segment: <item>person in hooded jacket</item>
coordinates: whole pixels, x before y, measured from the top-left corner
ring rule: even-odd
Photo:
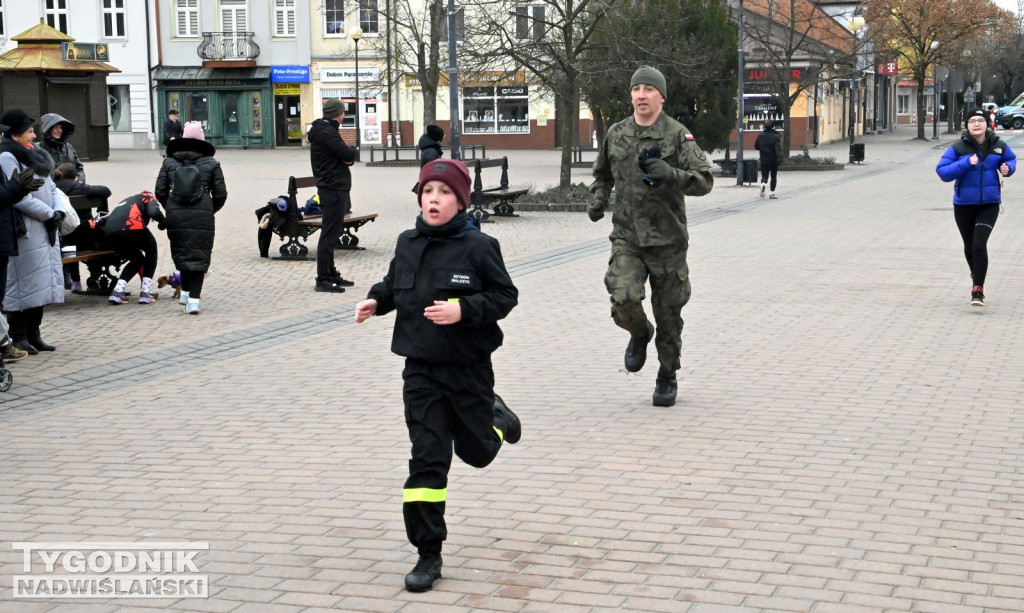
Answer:
[[[178,303],[185,305],[184,313],[198,315],[204,277],[210,266],[215,234],[215,213],[223,207],[228,196],[221,166],[214,156],[217,149],[207,142],[200,122],[191,121],[184,126],[184,136],[170,141],[166,149],[166,155],[158,176],[154,194],[165,210],[167,231],[173,261],[181,275],[181,292]],[[176,171],[187,163],[196,165],[202,177],[203,195],[196,201],[186,201],[171,192]]]
[[[978,107],[967,116],[967,127],[960,140],[955,142],[945,151],[936,168],[937,175],[945,182],[954,182],[954,217],[963,242],[964,253],[972,276],[971,305],[981,307],[985,306],[984,284],[986,280],[988,265],[987,243],[998,217],[1001,200],[1002,178],[1012,176],[1016,167],[1016,156],[1007,143],[998,137],[988,125],[986,110]]]
[[[86,184],[78,178],[77,171],[73,164],[66,162],[57,166],[53,174],[54,181],[58,189],[68,196],[88,196],[101,199],[103,203],[97,207],[98,212],[104,212],[108,211],[107,200],[111,195],[111,190],[106,186]],[[62,246],[75,246],[81,250],[89,250],[94,248],[91,229],[88,222],[93,219],[93,213],[91,208],[74,208],[82,223],[75,231],[62,236]],[[78,262],[64,265],[65,279],[65,286],[74,293],[83,291]]]
[[[761,174],[760,189],[760,197],[764,198],[766,187],[770,187],[770,199],[776,199],[777,172],[782,159],[781,135],[775,129],[775,123],[772,119],[765,122],[763,130],[756,138],[754,148],[759,151],[759,162]]]
[[[343,278],[334,263],[334,249],[343,231],[344,219],[352,211],[350,194],[352,181],[350,168],[358,158],[358,149],[348,146],[341,137],[339,131],[341,122],[346,114],[344,104],[339,98],[330,98],[322,104],[323,116],[313,122],[307,136],[310,146],[311,165],[322,210],[322,225],[317,245],[317,271],[315,291],[324,292],[343,293],[346,287],[354,286],[354,282]]]
[[[41,129],[43,137],[42,142],[38,143],[53,159],[55,165],[70,163],[74,165],[79,181],[86,182],[86,176],[83,165],[74,147],[69,141],[75,130],[75,125],[57,113],[47,113],[40,118]]]
[[[35,177],[31,168],[27,168],[9,177],[5,171],[0,171],[0,306],[6,293],[8,260],[10,256],[17,255],[17,238],[13,205],[31,192],[43,186],[45,180]],[[9,326],[5,316],[0,315],[0,366],[6,361],[17,361],[26,358],[28,353],[15,346],[9,335]],[[5,125],[0,125],[0,134],[9,128]]]
[[[59,208],[58,190],[50,177],[54,167],[53,159],[44,149],[33,145],[35,120],[19,109],[10,109],[0,116],[0,123],[7,126],[0,141],[0,167],[5,175],[10,176],[29,168],[37,178],[43,179],[43,184],[13,205],[24,225],[23,231],[17,231],[17,254],[9,258],[7,267],[8,285],[3,305],[8,314],[11,336],[18,348],[34,356],[39,351],[54,351],[55,347],[43,341],[41,337],[41,326],[44,306],[64,303],[64,293],[59,230],[64,214]]]

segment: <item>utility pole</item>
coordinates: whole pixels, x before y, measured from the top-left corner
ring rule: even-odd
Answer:
[[[744,61],[744,11],[743,0],[739,0],[738,5],[739,9],[738,20],[738,59],[737,118],[737,152],[736,156],[737,170],[737,186],[742,186],[744,182],[744,159],[743,155],[744,145]]]
[[[449,66],[447,71],[449,81],[450,133],[451,159],[461,159],[460,125],[460,116],[458,96],[458,73],[456,52],[457,26],[455,0],[447,0],[448,43]]]

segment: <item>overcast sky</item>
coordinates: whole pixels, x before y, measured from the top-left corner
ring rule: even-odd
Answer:
[[[1018,6],[1017,0],[994,0],[995,4],[1000,7],[1006,10],[1016,13]]]

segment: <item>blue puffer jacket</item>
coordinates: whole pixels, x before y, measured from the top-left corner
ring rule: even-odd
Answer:
[[[968,134],[948,148],[937,165],[936,172],[944,182],[955,181],[954,190],[954,205],[977,205],[1001,203],[1001,176],[998,169],[1004,162],[1009,168],[1009,177],[1016,171],[1016,156],[1009,146],[990,129],[985,134],[987,148],[983,148]],[[969,159],[974,154],[978,155],[979,163],[975,166],[971,166]],[[988,156],[983,153],[984,149],[989,151]]]

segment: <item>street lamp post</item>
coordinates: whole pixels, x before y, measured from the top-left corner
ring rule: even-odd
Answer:
[[[855,123],[856,119],[855,106],[855,95],[856,79],[851,77],[850,82],[849,109],[849,162],[854,164],[855,158],[854,150],[855,138]],[[865,19],[860,15],[855,13],[849,21],[848,26],[852,33],[852,45],[851,50],[853,59],[852,63],[854,73],[856,73],[857,67],[857,42],[858,32],[865,26]]]
[[[938,140],[938,117],[939,111],[938,106],[939,102],[938,87],[938,64],[933,62],[933,140]],[[936,40],[930,44],[930,49],[933,51],[938,48],[940,43]]]
[[[355,116],[356,138],[356,149],[359,150],[361,143],[360,106],[359,75],[359,59],[358,44],[364,33],[358,26],[351,31],[350,36],[354,42],[355,78],[355,103],[356,109]]]
[[[744,11],[743,0],[739,0],[738,31],[738,64],[737,115],[737,151],[736,155],[737,171],[737,186],[742,187],[744,182],[744,158],[743,154],[744,144],[744,75]],[[728,143],[726,151],[728,154]]]

